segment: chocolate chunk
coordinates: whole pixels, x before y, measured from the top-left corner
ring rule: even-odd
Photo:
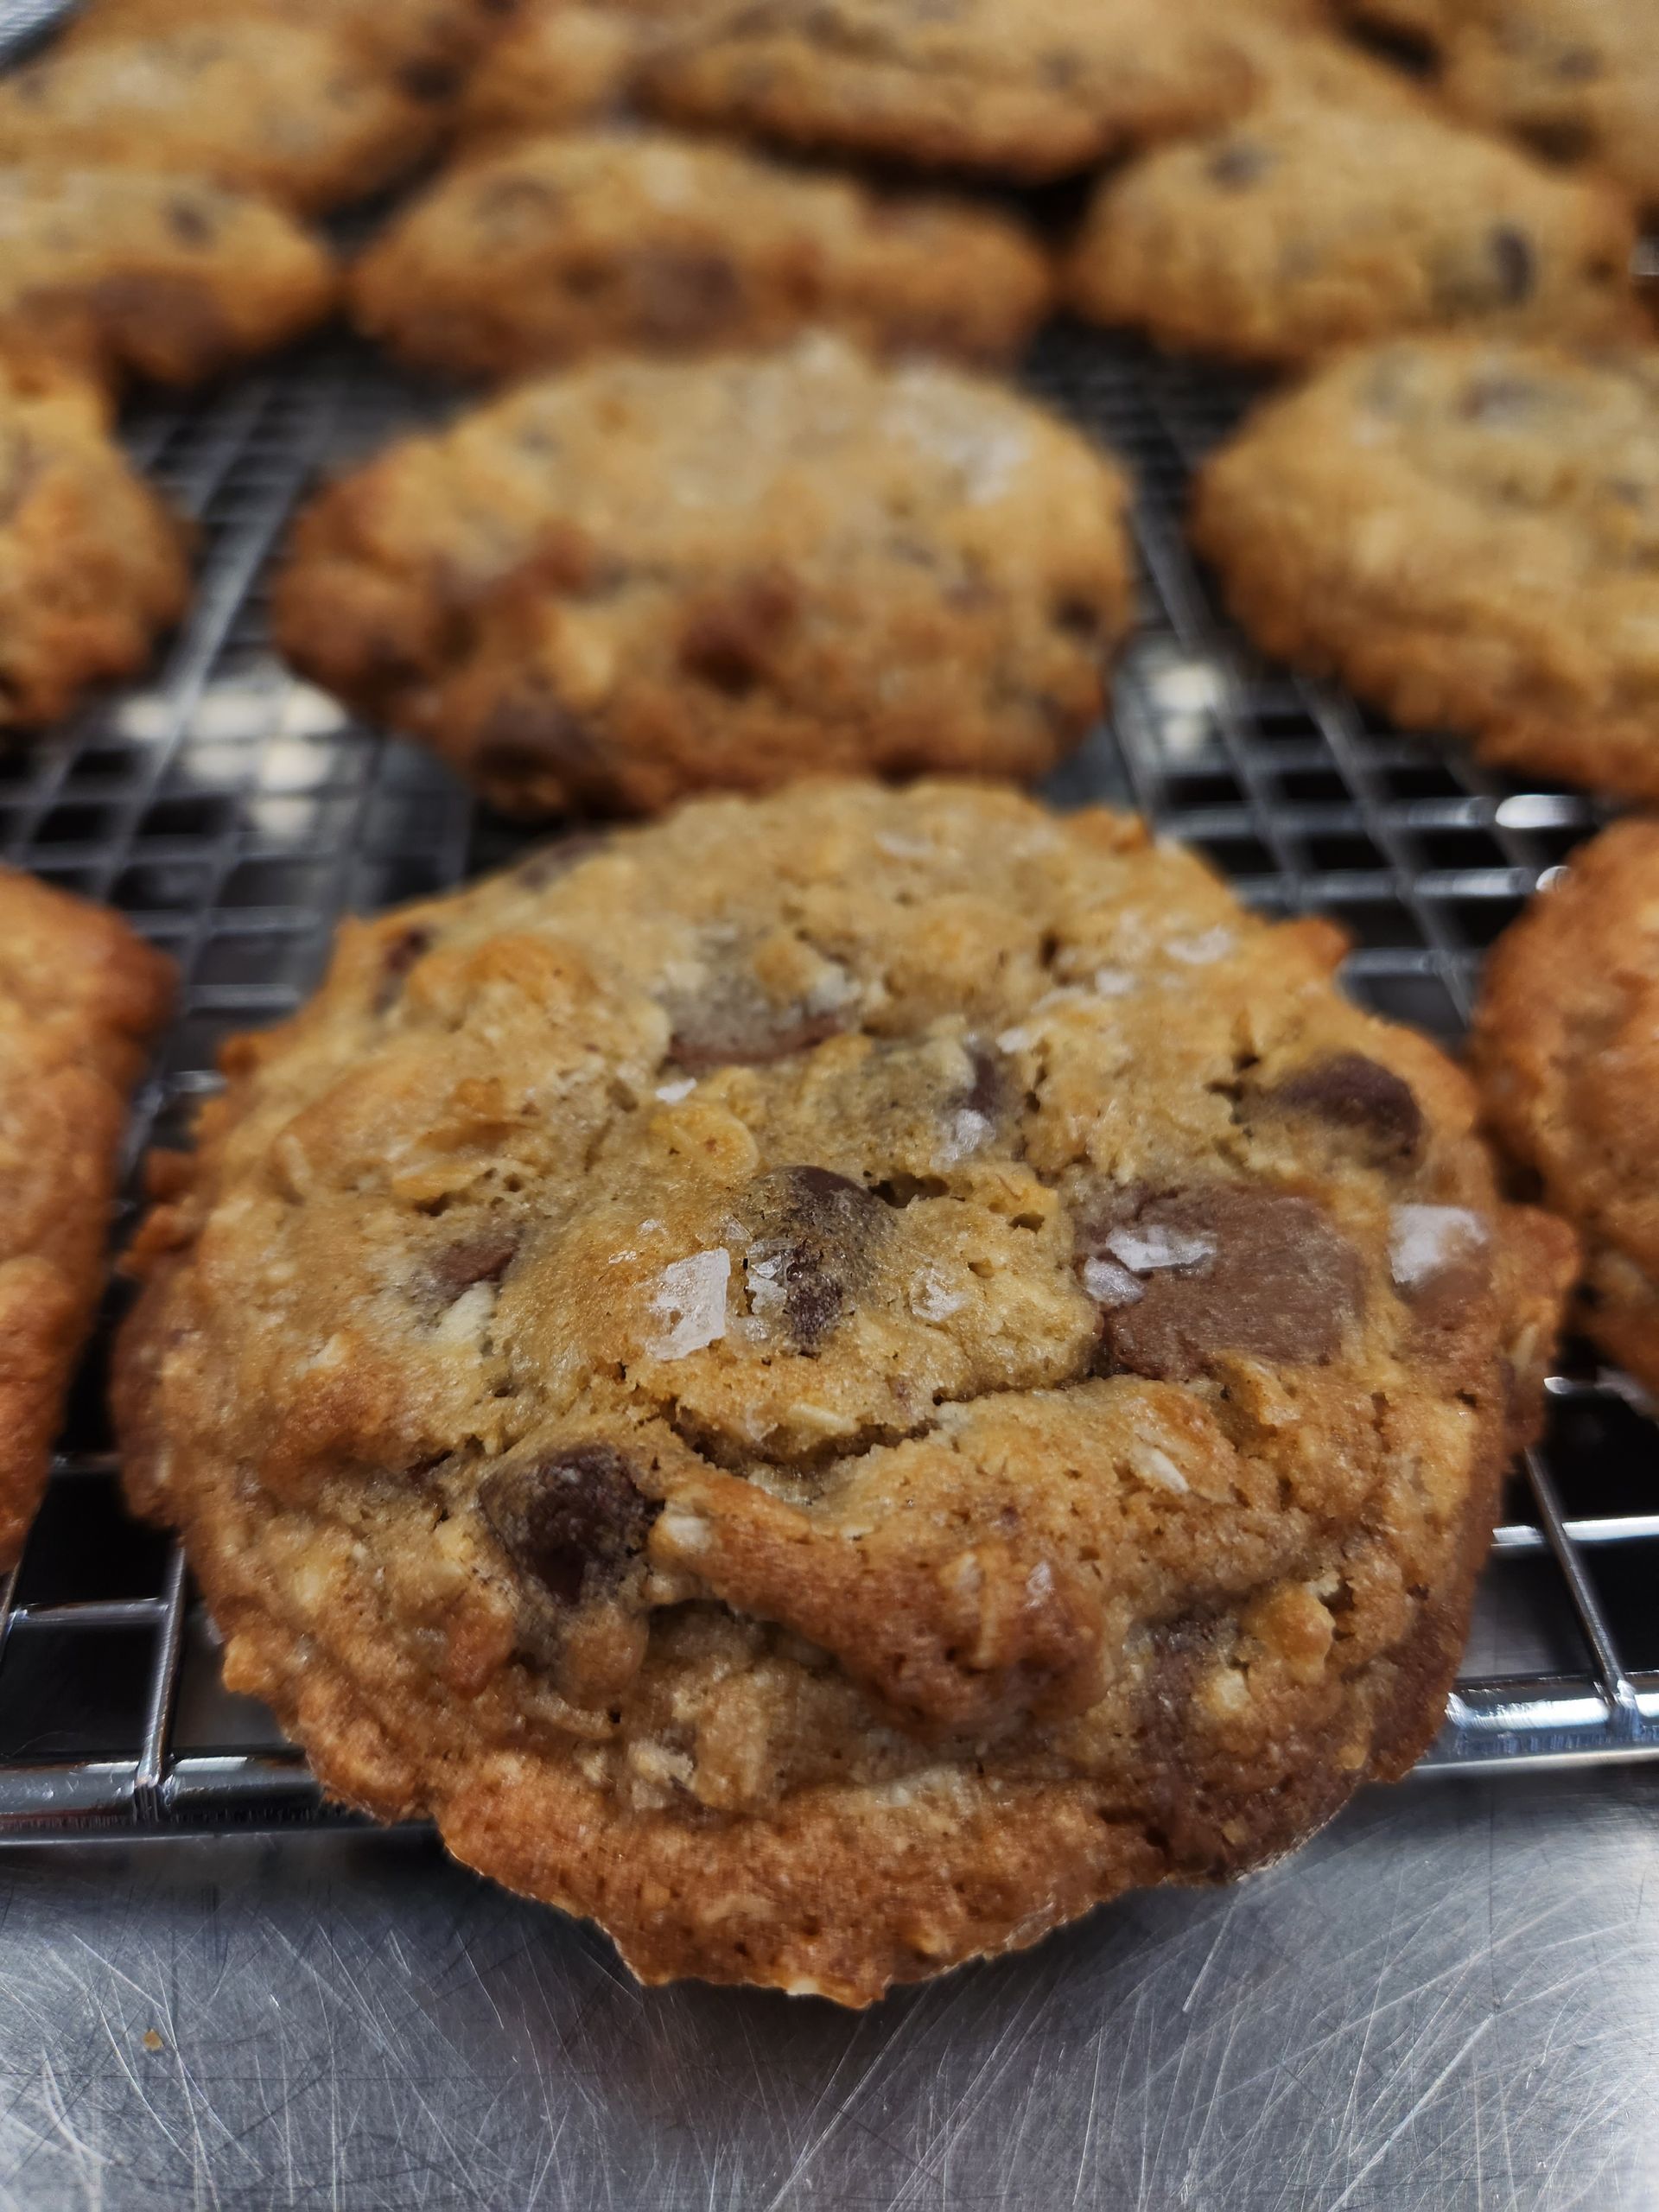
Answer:
[[[1208,176],[1214,182],[1228,189],[1243,189],[1258,181],[1272,167],[1272,157],[1268,149],[1255,142],[1240,138],[1224,144],[1211,156],[1205,165]]]
[[[747,1212],[756,1230],[746,1262],[752,1303],[762,1319],[779,1312],[795,1348],[810,1356],[843,1319],[868,1275],[872,1246],[887,1225],[888,1209],[861,1184],[820,1166],[793,1166],[772,1172],[752,1186]]]
[[[1096,603],[1075,596],[1067,596],[1056,602],[1051,613],[1054,625],[1067,636],[1085,642],[1094,642],[1100,637],[1103,620],[1103,610]]]
[[[969,1086],[958,1101],[960,1109],[976,1114],[994,1123],[1003,1116],[1011,1103],[1011,1086],[1006,1069],[997,1057],[983,1046],[976,1044],[969,1047],[972,1073]]]
[[[1562,163],[1574,163],[1592,158],[1597,149],[1597,134],[1586,119],[1564,117],[1523,121],[1516,126],[1517,135],[1544,159]]]
[[[1191,1379],[1229,1351],[1286,1365],[1324,1363],[1338,1352],[1345,1325],[1364,1307],[1364,1281],[1361,1258],[1312,1200],[1264,1186],[1216,1181],[1167,1194],[1128,1190],[1078,1224],[1077,1243],[1086,1283],[1091,1258],[1134,1274],[1141,1287],[1137,1299],[1103,1303],[1100,1368],[1177,1381]]]
[[[499,1281],[519,1249],[517,1234],[505,1229],[486,1229],[447,1248],[427,1262],[424,1277],[440,1305],[447,1307],[479,1282]]]
[[[188,200],[179,198],[169,202],[166,211],[166,219],[169,229],[181,242],[190,245],[201,246],[211,244],[215,236],[215,226],[206,210]]]
[[[1520,305],[1529,299],[1535,286],[1537,266],[1536,252],[1528,236],[1515,226],[1496,225],[1489,237],[1489,249],[1497,281],[1500,300],[1503,305]]]
[[[410,98],[418,101],[442,102],[452,99],[459,88],[459,79],[454,68],[437,62],[416,60],[405,65],[396,73],[397,83]]]
[[[614,780],[607,747],[590,722],[575,714],[543,685],[533,685],[520,693],[498,701],[483,721],[472,753],[472,768],[488,798],[510,811],[523,805],[604,805],[614,797]]]
[[[721,253],[651,246],[626,257],[621,265],[621,276],[639,334],[660,343],[683,344],[705,342],[727,330],[741,311],[745,292],[740,273],[728,257]]]
[[[1368,1158],[1378,1164],[1407,1165],[1420,1156],[1424,1127],[1421,1110],[1411,1089],[1397,1074],[1363,1055],[1344,1052],[1305,1065],[1276,1085],[1268,1096],[1268,1103],[1294,1113],[1305,1114],[1342,1131],[1355,1134]]]
[[[673,1025],[668,1056],[683,1070],[701,1075],[723,1065],[766,1065],[809,1049],[841,1032],[848,1026],[843,1010],[812,1011],[798,1004],[779,1006],[767,997],[753,975],[734,966],[696,991],[675,995],[667,1007]]]
[[[404,979],[435,942],[432,930],[421,925],[411,925],[390,940],[383,951],[381,961],[381,981],[374,1001],[374,1012],[386,1013],[400,996]]]
[[[694,608],[682,634],[679,650],[680,664],[690,674],[729,694],[740,696],[763,676],[778,643],[794,619],[799,605],[798,591],[783,577],[769,575],[746,579],[727,593]]]
[[[479,1484],[478,1504],[493,1533],[518,1567],[558,1602],[571,1606],[612,1588],[641,1551],[660,1505],[637,1488],[626,1455],[607,1443],[581,1443],[526,1465],[498,1468]]]

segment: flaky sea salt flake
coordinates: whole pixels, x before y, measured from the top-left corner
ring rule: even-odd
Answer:
[[[645,1348],[652,1357],[676,1361],[723,1338],[727,1328],[727,1290],[731,1270],[730,1255],[723,1247],[697,1252],[664,1268],[651,1301],[652,1315],[664,1325],[659,1332],[647,1339]]]

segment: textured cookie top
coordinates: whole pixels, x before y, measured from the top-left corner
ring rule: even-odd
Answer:
[[[1122,477],[1087,441],[1004,387],[931,364],[878,368],[840,342],[816,336],[776,355],[685,365],[613,359],[519,389],[439,435],[407,441],[323,494],[300,522],[276,601],[283,649],[319,681],[440,745],[506,802],[534,810],[576,804],[646,809],[701,783],[768,784],[811,766],[1039,770],[1085,728],[1099,702],[1101,652],[1128,622],[1128,574]]]
[[[14,366],[0,373],[0,585],[5,620],[0,626],[0,727],[46,723],[67,711],[85,683],[136,671],[145,662],[154,632],[179,618],[188,599],[188,576],[181,529],[110,439],[102,398],[91,387],[57,373],[39,374]]]
[[[1296,363],[1338,344],[1413,329],[1471,325],[1508,335],[1597,341],[1637,336],[1642,324],[1628,277],[1636,229],[1628,207],[1611,188],[1559,176],[1508,146],[1447,123],[1381,79],[1381,95],[1368,107],[1337,105],[1291,90],[1220,135],[1157,150],[1100,188],[1074,257],[1071,294],[1079,310],[1099,320],[1147,327],[1163,342],[1249,360]]]
[[[150,1287],[125,1350],[124,1439],[136,1497],[185,1520],[240,1683],[277,1699],[335,1786],[381,1807],[433,1803],[455,1849],[508,1879],[601,1914],[641,1971],[776,1980],[852,1996],[1034,1932],[1112,1886],[1282,1848],[1368,1768],[1392,1770],[1433,1729],[1512,1402],[1528,1418],[1565,1255],[1553,1228],[1499,1205],[1465,1083],[1426,1041],[1364,1016],[1332,988],[1337,931],[1251,918],[1198,861],[1103,811],[1059,819],[1009,792],[826,784],[688,808],[666,823],[535,858],[510,877],[347,931],[321,996],[292,1024],[236,1048],[181,1193],[146,1232]]]
[[[1028,181],[1067,175],[1128,145],[1199,125],[1239,105],[1253,82],[1249,64],[1223,23],[1194,0],[758,0],[702,24],[646,71],[646,100],[674,116],[740,126],[804,144],[879,154],[898,162],[973,168]]]
[[[1659,13],[1648,0],[1475,0],[1475,3],[1446,10],[1440,86],[1449,102],[1478,120],[1510,129],[1554,159],[1587,164],[1614,178],[1647,205],[1659,209]]]
[[[688,351],[775,343],[810,323],[830,324],[876,349],[935,350],[995,360],[1017,352],[1043,312],[1050,292],[1046,260],[1012,223],[948,200],[879,197],[851,180],[804,175],[733,149],[664,133],[586,131],[529,140],[444,177],[371,249],[353,275],[353,306],[359,326],[417,363],[472,376],[513,375],[603,350]]]
[[[126,1092],[137,1074],[145,1042],[163,1017],[170,997],[171,967],[113,916],[9,870],[0,870],[0,1567],[13,1564],[44,1481],[64,1388],[86,1318],[103,1281],[103,1255]]]
[[[1651,1385],[1659,1389],[1659,823],[1636,818],[1618,823],[1574,854],[1568,869],[1498,941],[1489,959],[1471,1046],[1488,1115],[1510,1151],[1541,1177],[1547,1200],[1583,1228],[1588,1249],[1587,1326]]]
[[[367,66],[351,47],[327,32],[257,18],[94,44],[45,56],[0,80],[0,162],[57,166],[119,166],[195,173],[232,188],[262,192],[285,206],[316,212],[365,195],[391,181],[430,147],[438,128],[437,111]]]
[[[514,0],[89,0],[78,12],[58,44],[62,50],[117,40],[149,38],[181,26],[226,26],[260,18],[333,33],[350,42],[377,63],[413,72],[406,88],[423,93],[444,89],[440,79],[429,73],[468,64],[514,11]]]
[[[1339,668],[1357,688],[1382,697],[1404,719],[1474,729],[1489,754],[1619,788],[1659,792],[1659,351],[1634,349],[1588,355],[1448,339],[1404,342],[1344,358],[1289,397],[1269,402],[1200,474],[1194,533],[1223,572],[1230,600],[1272,651]]]
[[[274,346],[322,317],[334,300],[333,261],[321,246],[265,201],[184,177],[131,169],[0,168],[0,345],[8,353],[44,353],[106,378],[128,370],[169,382],[193,382],[238,358]]]

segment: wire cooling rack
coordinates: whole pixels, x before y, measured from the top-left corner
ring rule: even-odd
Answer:
[[[289,1014],[317,979],[337,916],[435,891],[512,856],[517,833],[480,812],[435,760],[359,726],[276,663],[266,639],[264,579],[291,509],[320,467],[354,456],[431,404],[343,338],[323,341],[194,404],[143,404],[128,423],[132,454],[202,526],[201,585],[193,616],[149,683],[99,702],[35,748],[0,754],[0,858],[118,906],[181,964],[182,1007],[134,1115],[131,1147],[181,1140],[225,1035]],[[1456,1041],[1482,952],[1536,883],[1601,817],[1593,801],[1551,785],[1516,785],[1379,723],[1341,694],[1262,666],[1226,623],[1183,546],[1179,520],[1190,466],[1235,420],[1247,387],[1065,327],[1046,339],[1030,370],[1033,386],[1127,457],[1138,473],[1145,621],[1117,681],[1114,716],[1051,783],[1057,801],[1132,798],[1164,827],[1206,851],[1260,906],[1329,911],[1353,933],[1348,986],[1370,1006]],[[0,1604],[0,1837],[44,1839],[102,1827],[161,1832],[334,1818],[264,1709],[224,1692],[212,1636],[175,1545],[124,1518],[103,1405],[103,1363],[121,1294],[112,1290],[35,1533]],[[1548,1440],[1510,1484],[1467,1659],[1428,1770],[1659,1755],[1659,1436],[1631,1387],[1580,1357],[1552,1380]]]

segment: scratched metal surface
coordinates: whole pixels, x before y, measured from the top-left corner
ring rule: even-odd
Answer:
[[[1659,2189],[1659,1769],[1373,1791],[1300,1857],[1228,1893],[1135,1897],[1029,1954],[903,1994],[860,2018],[816,2002],[693,1987],[639,1993],[600,1938],[446,1866],[425,1841],[337,1837],[15,1852],[0,1856],[0,2206],[42,2212],[177,2206],[374,2212],[778,2212],[789,2206],[1257,2212],[1653,2212]]]

